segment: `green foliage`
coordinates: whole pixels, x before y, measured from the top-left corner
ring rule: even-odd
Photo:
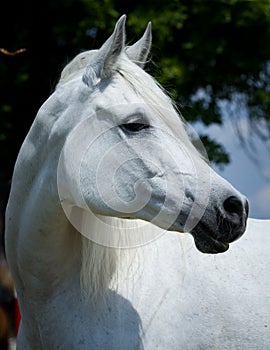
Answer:
[[[1,36],[0,46],[10,51],[25,47],[28,51],[13,57],[0,54],[0,160],[1,176],[10,177],[13,165],[20,145],[39,107],[52,91],[62,68],[72,57],[82,50],[99,47],[110,34],[118,17],[125,12],[128,16],[127,29],[128,39],[136,40],[144,30],[147,22],[151,20],[153,24],[153,43],[152,58],[156,65],[150,64],[147,68],[169,91],[177,101],[184,116],[189,121],[200,121],[206,125],[223,122],[219,104],[220,100],[233,101],[235,94],[243,96],[251,118],[269,121],[270,99],[269,69],[270,45],[270,0],[245,1],[241,0],[173,0],[169,1],[153,0],[139,0],[131,2],[123,0],[51,0],[40,2],[29,0],[25,2],[16,1],[7,3],[0,22]],[[229,159],[222,147],[204,135],[203,140],[206,144],[210,159],[217,163],[226,164]]]
[[[223,146],[217,143],[215,140],[211,139],[206,135],[202,135],[201,134],[200,139],[203,144],[208,155],[211,155],[210,160],[213,163],[218,164],[222,169],[222,167],[230,162],[230,158],[228,154],[226,152]]]

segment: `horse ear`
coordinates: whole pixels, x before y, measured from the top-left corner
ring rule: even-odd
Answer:
[[[112,74],[114,66],[119,56],[122,52],[124,48],[125,44],[125,27],[126,15],[122,15],[116,24],[113,34],[107,40],[97,52],[92,62],[87,66],[83,76],[83,82],[89,86],[96,85],[100,81],[104,79],[108,79]]]
[[[151,22],[149,22],[142,38],[133,45],[126,48],[126,52],[128,56],[131,60],[142,68],[144,67],[151,48],[152,40]]]

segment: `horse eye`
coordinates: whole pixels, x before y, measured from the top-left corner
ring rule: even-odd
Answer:
[[[127,124],[122,124],[120,127],[125,130],[131,132],[138,132],[144,129],[146,129],[150,127],[150,125],[149,124],[139,123],[125,123]]]

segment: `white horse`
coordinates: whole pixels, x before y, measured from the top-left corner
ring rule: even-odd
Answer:
[[[22,318],[17,341],[17,349],[195,349],[268,349],[270,345],[269,334],[269,279],[266,267],[269,260],[267,245],[270,239],[258,222],[251,223],[248,233],[228,251],[229,244],[244,233],[248,208],[247,200],[228,183],[212,171],[188,139],[184,126],[171,101],[153,79],[142,69],[147,59],[151,43],[151,29],[149,24],[143,37],[131,47],[125,47],[125,15],[118,21],[112,35],[99,50],[85,52],[77,56],[63,71],[56,90],[40,109],[19,154],[14,173],[11,192],[6,214],[6,252],[18,295]],[[201,254],[198,250],[205,253],[227,252],[220,255]],[[194,248],[192,236],[198,249]]]

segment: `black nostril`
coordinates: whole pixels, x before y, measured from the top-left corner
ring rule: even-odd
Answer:
[[[237,214],[238,216],[242,216],[243,214],[243,205],[241,200],[234,196],[230,196],[225,200],[223,204],[225,211],[231,214]]]

